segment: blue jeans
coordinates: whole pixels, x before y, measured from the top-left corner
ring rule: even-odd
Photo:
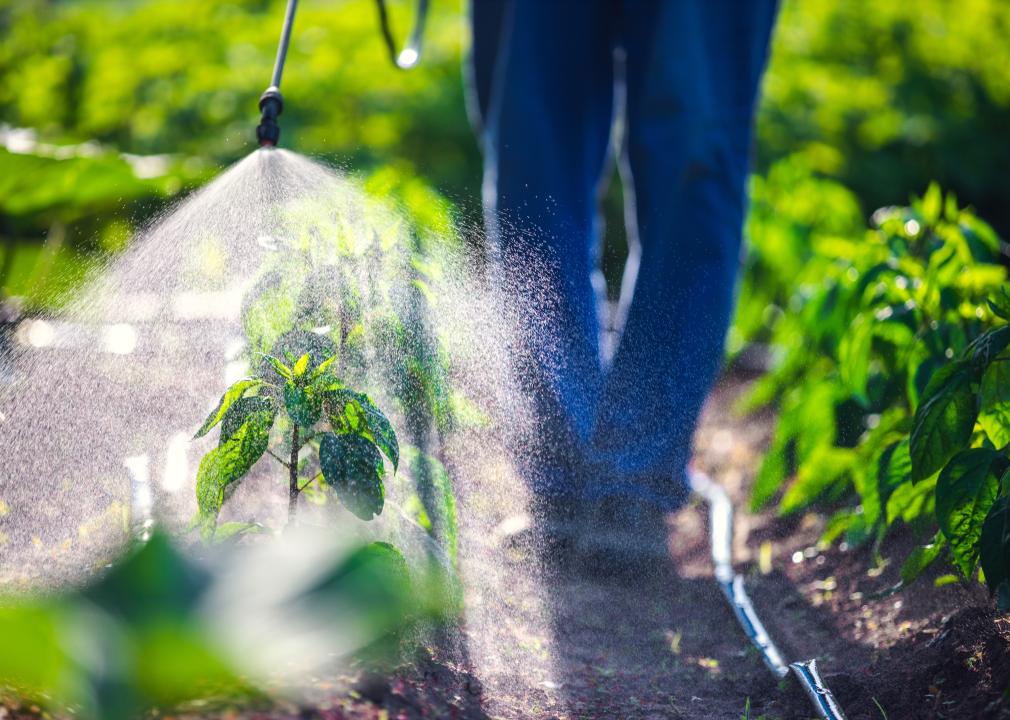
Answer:
[[[718,370],[733,303],[746,204],[745,191],[755,103],[777,8],[777,0],[472,0],[473,44],[471,70],[475,115],[485,154],[484,199],[490,236],[523,338],[518,373],[537,400],[540,423],[530,461],[537,492],[595,499],[615,494],[643,498],[665,509],[676,509],[688,495],[685,473],[697,419]],[[628,220],[631,249],[618,316],[624,320],[619,343],[611,359],[601,357],[598,200],[615,152],[632,181]],[[616,152],[611,145],[614,127],[624,127]]]

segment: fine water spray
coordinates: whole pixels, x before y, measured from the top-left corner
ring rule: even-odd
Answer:
[[[745,589],[743,577],[734,572],[732,560],[732,506],[725,491],[701,473],[691,473],[691,483],[694,491],[706,500],[710,507],[710,538],[715,577],[747,635],[768,667],[778,680],[783,680],[792,670],[820,718],[827,720],[845,720],[845,716],[833,694],[820,676],[815,659],[787,664],[759,618]],[[280,135],[278,120],[284,105],[280,86],[298,0],[288,0],[270,84],[259,99],[260,122],[256,129],[258,146],[268,148],[277,147]],[[385,0],[376,0],[381,33],[393,66],[405,70],[415,67],[420,59],[423,31],[430,0],[417,0],[413,28],[403,50],[397,51]]]
[[[280,133],[278,118],[283,111],[283,97],[280,91],[280,86],[298,0],[288,0],[270,84],[260,97],[258,105],[261,115],[260,122],[255,130],[259,147],[276,147],[279,141]],[[402,50],[397,51],[385,0],[376,0],[381,34],[388,50],[390,59],[395,67],[405,70],[410,69],[417,65],[421,56],[423,33],[429,4],[429,0],[416,0],[413,28],[405,45]]]

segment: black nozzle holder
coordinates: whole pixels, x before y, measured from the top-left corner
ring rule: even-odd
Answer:
[[[259,108],[261,112],[261,120],[256,130],[258,144],[262,147],[274,147],[279,143],[280,129],[277,119],[283,110],[283,98],[277,86],[270,86],[262,95],[259,101]]]

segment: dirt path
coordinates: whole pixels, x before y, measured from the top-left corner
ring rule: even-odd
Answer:
[[[477,592],[471,593],[470,656],[449,653],[435,674],[401,678],[398,690],[382,699],[390,717],[601,719],[811,718],[810,704],[792,681],[776,682],[745,639],[712,578],[704,507],[692,504],[671,518],[671,564],[645,577],[606,580],[572,573],[546,578],[522,570],[530,565],[521,555],[484,576]],[[812,514],[783,521],[769,512],[753,515],[739,511],[734,553],[760,614],[788,661],[815,657],[850,720],[1010,717],[1003,690],[1010,681],[1010,622],[995,616],[985,592],[974,582],[933,587],[934,574],[903,594],[871,599],[897,580],[898,568],[915,540],[901,534],[882,547],[883,563],[874,563],[867,550],[845,551],[817,547],[824,519]],[[725,381],[709,403],[698,435],[696,463],[726,488],[738,508],[745,508],[750,481],[772,425],[768,417],[738,418],[730,408],[743,389],[741,382]],[[352,714],[363,709],[355,703],[343,707]]]

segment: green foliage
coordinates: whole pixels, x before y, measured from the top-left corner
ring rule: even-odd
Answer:
[[[915,481],[928,478],[942,468],[970,437],[975,424],[977,409],[975,398],[971,390],[972,369],[967,360],[952,363],[941,368],[932,375],[923,393],[921,401],[916,410],[912,432],[910,437],[911,479]]]
[[[148,220],[184,189],[210,179],[217,171],[253,149],[258,98],[270,76],[285,1],[249,2],[150,0],[126,4],[106,0],[52,4],[39,0],[0,4],[0,24],[5,39],[0,54],[0,117],[3,125],[29,130],[9,137],[0,129],[0,285],[5,293],[27,295],[32,306],[51,306],[60,300],[55,294],[79,280],[90,260],[122,245],[102,239]],[[372,0],[354,0],[337,4],[311,3],[300,6],[284,82],[283,145],[356,168],[375,179],[374,192],[396,197],[424,228],[447,227],[448,205],[427,183],[459,198],[479,180],[478,148],[466,118],[460,73],[462,6],[455,0],[433,2],[425,37],[425,61],[419,71],[404,73],[391,65],[380,37]],[[56,224],[66,233],[53,267],[38,253]],[[393,2],[389,8],[398,27],[406,27],[413,9],[409,3]],[[418,167],[428,170],[428,182],[417,181]]]
[[[231,407],[236,401],[242,398],[245,392],[261,384],[261,380],[254,378],[246,378],[235,383],[224,393],[217,407],[208,417],[206,421],[194,435],[194,439],[204,435],[220,422]]]
[[[1002,562],[1000,512],[1005,507],[998,479],[1010,464],[1010,428],[1003,422],[1006,400],[1003,379],[1010,343],[1005,269],[998,262],[999,243],[992,230],[934,186],[909,208],[885,208],[874,214],[874,228],[860,236],[814,236],[791,294],[780,302],[790,310],[773,318],[768,339],[782,353],[778,365],[755,385],[750,406],[776,401],[781,411],[769,452],[756,478],[753,502],[757,507],[772,502],[782,490],[779,511],[788,514],[809,507],[814,501],[844,501],[854,497],[856,505],[837,511],[829,526],[832,538],[843,532],[850,544],[880,539],[896,523],[908,524],[920,535],[936,533],[933,541],[913,551],[901,571],[906,585],[947,551],[963,576],[972,576],[981,556],[986,579],[991,569],[985,565]],[[993,565],[995,593],[1004,575]],[[806,278],[819,277],[819,284],[806,284]],[[790,287],[790,279],[782,278],[780,287]]]
[[[999,607],[1004,610],[1010,609],[1010,494],[1006,493],[1007,479],[1005,475],[1001,483],[1002,489],[1001,494],[991,507],[983,523],[980,540],[980,558],[986,582],[990,590],[996,597]]]
[[[390,422],[367,395],[344,389],[335,389],[327,395],[327,409],[331,424],[338,434],[361,435],[375,444],[389,459],[395,470],[399,462],[399,445],[396,435]]]
[[[383,474],[383,462],[377,447],[370,441],[360,435],[346,434],[326,434],[320,443],[319,456],[323,478],[350,511],[363,520],[368,520],[381,513],[384,501]]]
[[[1010,161],[1010,147],[994,140],[1010,122],[1010,83],[1004,70],[1010,59],[1005,33],[1010,21],[1010,5],[1002,0],[923,0],[913,3],[896,0],[834,0],[825,2],[785,1],[782,5],[757,125],[759,169],[794,153],[813,171],[844,183],[868,209],[896,202],[923,190],[932,178],[968,199],[1005,234],[1010,231],[1010,209],[1002,177]]]
[[[246,404],[237,403],[232,406],[223,423],[218,446],[207,453],[201,461],[197,474],[196,489],[199,512],[205,528],[209,531],[223,504],[226,490],[244,477],[266,452],[276,413],[274,406],[267,398],[252,397],[239,399],[259,402],[247,404],[261,407],[233,422],[229,421],[229,415],[237,415]],[[234,391],[234,385],[228,392]]]
[[[33,130],[37,143],[7,142],[16,152],[0,152],[0,197],[17,207],[0,209],[0,284],[6,293],[27,295],[34,306],[53,306],[61,292],[79,283],[90,258],[121,245],[133,224],[147,220],[185,187],[203,182],[251,149],[257,99],[270,75],[284,2],[204,0],[70,1],[19,0],[0,4],[0,114],[4,124]],[[1000,0],[902,2],[898,0],[783,1],[757,123],[758,187],[784,160],[853,189],[814,180],[774,199],[785,223],[755,207],[750,227],[786,245],[803,240],[802,225],[859,218],[860,210],[900,201],[935,177],[971,201],[1005,233],[1010,224],[1003,169],[1010,164],[1003,132],[1010,122],[1006,35],[1010,6]],[[421,66],[407,73],[392,68],[379,37],[372,0],[337,3],[306,3],[300,6],[284,82],[283,144],[301,152],[350,165],[365,173],[370,194],[396,198],[422,228],[438,233],[447,227],[451,197],[468,223],[479,223],[480,158],[465,109],[462,75],[466,12],[461,0],[437,0],[432,3]],[[764,268],[755,267],[753,280],[745,279],[738,322],[744,338],[761,329],[767,302],[748,302],[750,287],[763,297]],[[390,2],[395,26],[406,27],[412,4]],[[67,241],[43,254],[43,241],[61,225]],[[607,225],[620,225],[621,208],[613,204]],[[777,263],[772,253],[749,264]]]
[[[396,474],[405,451],[409,469],[396,485],[397,510],[432,534],[454,558],[456,537],[455,501],[447,472],[430,454],[441,432],[482,421],[483,414],[449,384],[449,353],[429,319],[444,269],[439,242],[403,220],[390,203],[366,196],[350,184],[333,202],[299,200],[277,210],[284,224],[277,241],[284,251],[266,254],[241,305],[241,322],[246,335],[251,374],[230,388],[201,429],[202,433],[221,422],[221,442],[239,443],[242,422],[248,419],[251,430],[262,428],[273,434],[268,453],[288,470],[289,503],[304,492],[311,502],[322,503],[333,497],[358,518],[368,520],[381,513],[388,500],[384,456]],[[219,447],[204,458],[210,470],[199,475],[197,487],[205,536],[235,482],[248,468],[223,473],[216,458],[225,451]],[[410,445],[404,448],[383,406],[397,412]],[[268,452],[256,445],[257,459]]]
[[[128,554],[108,574],[80,590],[42,600],[6,601],[0,611],[0,627],[6,640],[0,646],[0,683],[13,685],[19,693],[45,705],[74,703],[83,717],[116,720],[136,717],[143,709],[154,706],[170,706],[190,698],[212,694],[249,695],[250,689],[215,647],[207,633],[194,619],[199,601],[209,583],[205,573],[173,548],[166,538],[156,534],[145,546]]]
[[[221,422],[220,443],[203,457],[197,474],[196,489],[200,525],[205,538],[214,538],[216,522],[228,490],[245,476],[269,449],[271,432],[280,413],[286,417],[288,462],[271,453],[287,469],[291,519],[294,515],[298,495],[310,481],[300,480],[299,454],[304,447],[317,449],[321,476],[349,511],[366,521],[382,512],[384,465],[379,451],[397,448],[396,436],[388,419],[366,395],[349,392],[331,369],[339,356],[318,349],[295,356],[290,349],[297,344],[297,337],[284,336],[276,348],[291,360],[290,367],[273,354],[262,354],[261,375],[236,381],[226,392],[197,433],[199,437]],[[326,423],[322,423],[324,404],[327,408]],[[228,535],[243,531],[233,526]]]
[[[90,720],[125,720],[142,716],[168,714],[181,703],[194,700],[222,699],[230,704],[262,697],[257,680],[276,684],[276,677],[252,679],[249,667],[217,630],[222,623],[243,617],[258,602],[248,593],[228,593],[235,601],[222,609],[205,600],[216,591],[227,590],[234,579],[226,572],[206,570],[225,567],[225,563],[198,564],[177,550],[167,537],[157,532],[148,542],[127,552],[107,573],[81,588],[42,598],[4,598],[0,606],[0,684],[60,717],[66,712]],[[396,654],[400,640],[418,621],[442,618],[446,609],[443,596],[430,585],[424,573],[412,576],[401,553],[388,543],[371,543],[327,559],[310,576],[288,587],[277,612],[296,614],[305,632],[325,633],[334,623],[361,640],[354,657],[376,661],[374,649]],[[228,568],[263,574],[276,573],[277,568],[261,567],[258,555],[231,552],[226,556]],[[280,623],[274,630],[279,637],[289,627]]]
[[[984,519],[996,498],[998,487],[998,479],[993,466],[1001,459],[997,452],[989,448],[981,447],[964,450],[955,455],[939,474],[935,491],[936,497],[936,516],[943,534],[950,544],[955,563],[965,576],[970,576],[973,572],[978,559],[978,544]]]

